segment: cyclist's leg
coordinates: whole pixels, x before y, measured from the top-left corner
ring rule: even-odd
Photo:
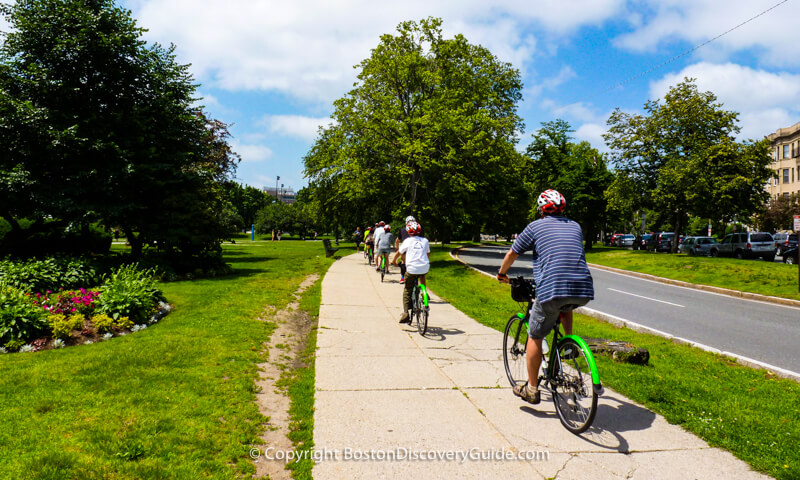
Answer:
[[[573,321],[573,311],[568,311],[566,312],[561,312],[560,316],[562,324],[564,328],[565,335],[571,335],[573,330],[572,331]]]
[[[538,387],[538,373],[541,365],[542,357],[542,339],[549,334],[553,327],[561,312],[559,310],[560,305],[555,302],[546,302],[542,304],[537,299],[534,303],[531,310],[530,315],[528,338],[526,349],[526,355],[528,374],[529,378],[528,382],[531,387]]]

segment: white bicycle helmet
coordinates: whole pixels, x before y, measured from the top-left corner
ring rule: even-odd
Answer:
[[[555,214],[564,213],[566,206],[566,201],[563,195],[557,191],[549,188],[540,194],[537,201],[538,207],[540,211],[546,214]]]
[[[415,217],[408,215],[405,219],[405,223],[408,224],[411,222],[416,222]]]

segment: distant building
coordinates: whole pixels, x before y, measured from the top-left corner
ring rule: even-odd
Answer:
[[[773,162],[771,166],[777,173],[777,177],[770,180],[767,185],[767,190],[773,200],[781,195],[789,197],[793,193],[800,193],[800,122],[792,126],[779,129],[774,133],[767,136],[771,143]]]
[[[278,187],[276,191],[275,187],[263,187],[263,191],[269,195],[277,198],[284,203],[289,204],[295,203],[296,199],[296,194],[292,187],[288,187],[284,188]]]

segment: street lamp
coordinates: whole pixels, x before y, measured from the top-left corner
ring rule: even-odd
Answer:
[[[284,184],[281,184],[281,192],[280,201],[283,202],[282,195],[283,197],[283,192]]]
[[[280,180],[280,176],[277,176],[276,179],[276,186],[275,190],[276,200],[278,197],[278,181]]]

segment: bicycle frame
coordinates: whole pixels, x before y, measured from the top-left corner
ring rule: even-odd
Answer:
[[[557,364],[561,363],[558,352],[558,345],[568,338],[577,343],[582,350],[587,353],[586,357],[592,379],[593,388],[598,395],[603,394],[603,388],[599,378],[599,374],[594,357],[585,341],[581,337],[572,334],[563,336],[560,332],[560,319],[557,320],[553,330],[553,340],[547,360],[547,368],[546,372],[548,379],[555,378],[556,372],[553,370]],[[527,314],[517,313],[517,316],[521,319],[520,326],[528,329],[529,325],[529,319]]]
[[[426,307],[430,306],[429,305],[429,299],[426,286],[423,284],[419,283],[418,282],[417,287],[421,290],[423,298],[423,305]]]

